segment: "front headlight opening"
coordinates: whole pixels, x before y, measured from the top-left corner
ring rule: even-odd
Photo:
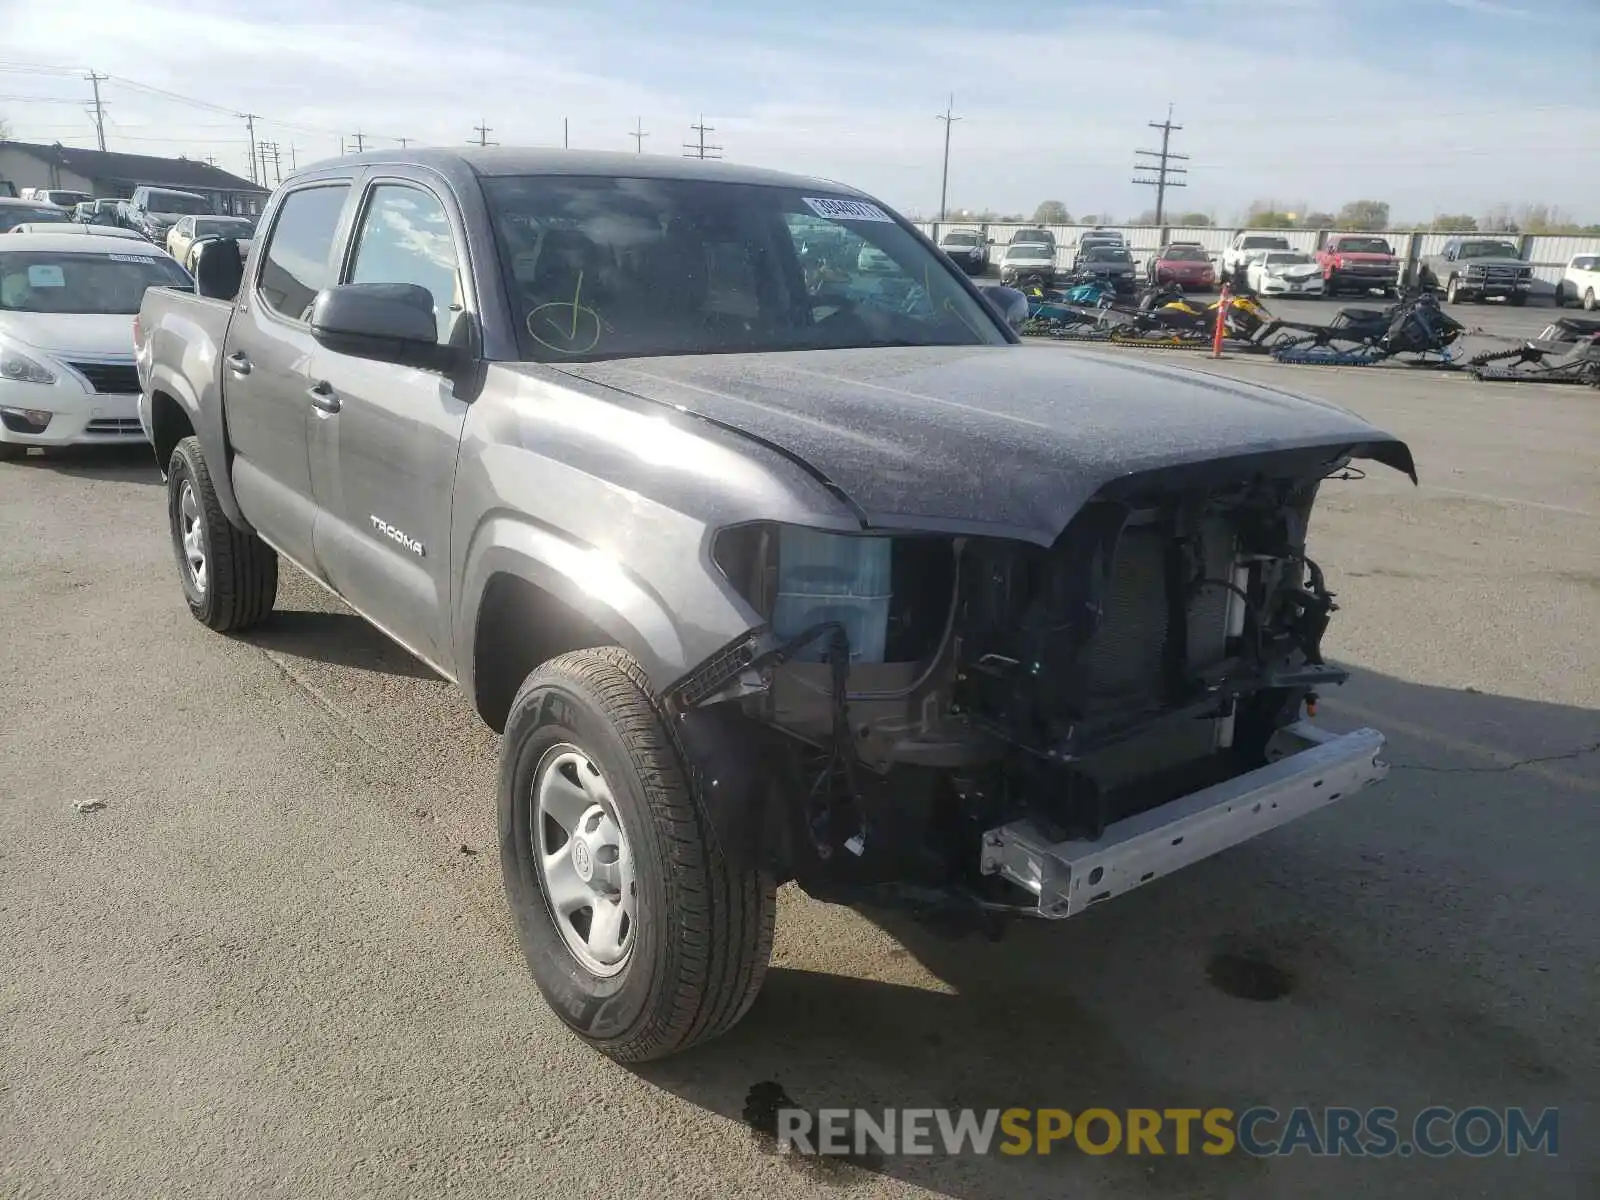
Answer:
[[[55,374],[38,361],[11,347],[0,344],[0,379],[10,382],[50,385],[54,384],[57,378]]]

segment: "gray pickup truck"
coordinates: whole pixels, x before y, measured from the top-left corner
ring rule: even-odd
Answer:
[[[1467,236],[1449,239],[1438,253],[1426,256],[1418,264],[1419,282],[1422,286],[1443,289],[1447,302],[1454,303],[1500,298],[1515,306],[1525,305],[1533,285],[1533,269],[1523,259],[1515,242],[1501,238]]]
[[[1386,774],[1378,731],[1328,734],[1308,719],[1316,691],[1346,677],[1320,649],[1335,602],[1305,542],[1320,483],[1357,457],[1416,474],[1406,445],[1337,407],[1178,369],[1023,347],[991,299],[897,214],[837,183],[674,158],[489,149],[366,153],[303,171],[274,192],[247,264],[224,240],[204,244],[194,294],[151,289],[135,330],[143,420],[165,474],[175,566],[193,616],[219,632],[270,621],[281,560],[294,564],[463,690],[503,740],[498,805],[503,884],[533,977],[556,1013],[592,1045],[625,1062],[671,1054],[732,1026],[756,998],[772,945],[776,885],[793,880],[815,897],[993,922],[1011,915],[1065,918],[1361,789]],[[891,265],[858,268],[869,246]]]

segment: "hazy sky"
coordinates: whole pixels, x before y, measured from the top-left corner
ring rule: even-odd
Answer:
[[[462,144],[485,119],[499,143],[559,145],[567,116],[574,146],[631,150],[635,117],[643,116],[646,152],[676,154],[702,112],[729,159],[847,180],[910,212],[937,209],[943,128],[934,115],[956,96],[949,193],[955,205],[1030,211],[1043,198],[1062,199],[1072,211],[1129,215],[1153,205],[1153,190],[1132,185],[1133,149],[1157,145],[1147,124],[1175,104],[1174,148],[1191,155],[1189,185],[1171,204],[1231,219],[1255,198],[1330,210],[1355,197],[1389,200],[1397,220],[1532,202],[1555,204],[1586,222],[1600,217],[1600,0],[1131,0],[1123,4],[1036,1],[1015,7],[930,0],[862,0],[855,7],[595,0],[580,4],[267,0],[145,3],[129,0],[0,0],[0,111],[18,139],[94,145],[83,69],[107,73],[108,148],[155,154],[214,155],[220,165],[247,175],[243,111],[262,114],[257,132],[307,161],[339,152],[339,134],[367,133],[368,144]],[[212,108],[160,98],[136,83],[208,102]],[[17,66],[70,68],[59,75]]]

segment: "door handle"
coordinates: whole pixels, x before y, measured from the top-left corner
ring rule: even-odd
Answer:
[[[242,352],[236,352],[228,356],[226,360],[231,370],[238,375],[247,375],[251,372],[252,366],[250,359]]]
[[[324,412],[332,414],[340,411],[341,402],[338,396],[327,382],[321,381],[307,388],[307,393],[314,407]]]

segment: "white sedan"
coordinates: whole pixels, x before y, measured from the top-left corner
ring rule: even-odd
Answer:
[[[1557,285],[1556,298],[1557,304],[1580,303],[1586,311],[1595,311],[1600,305],[1600,254],[1590,252],[1573,256],[1566,268],[1563,278]]]
[[[1320,267],[1309,254],[1296,251],[1272,250],[1250,259],[1246,267],[1246,288],[1257,295],[1291,295],[1322,296],[1325,286]]]
[[[146,440],[137,411],[139,385],[135,366],[132,327],[146,289],[152,286],[192,287],[192,278],[164,252],[146,243],[136,244],[122,238],[56,231],[0,236],[0,460],[22,457],[29,446],[52,447],[87,444],[141,443]]]

